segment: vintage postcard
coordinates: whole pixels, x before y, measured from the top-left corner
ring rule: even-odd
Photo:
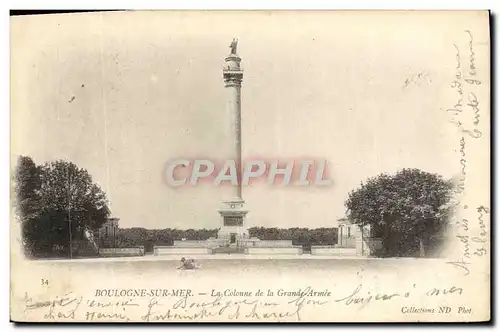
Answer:
[[[11,16],[11,321],[19,322],[463,322],[490,321],[490,17],[488,11],[121,11],[111,12]]]

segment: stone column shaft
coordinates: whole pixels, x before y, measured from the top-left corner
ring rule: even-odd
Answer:
[[[230,54],[225,60],[226,63],[223,72],[224,81],[227,92],[227,103],[228,113],[231,115],[229,120],[231,121],[231,138],[233,141],[233,148],[232,157],[237,166],[238,184],[236,187],[235,197],[242,199],[241,173],[242,167],[241,125],[241,84],[243,77],[243,72],[240,67],[241,58],[234,54]]]

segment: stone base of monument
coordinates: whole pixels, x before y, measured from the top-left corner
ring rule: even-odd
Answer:
[[[212,253],[215,254],[244,254],[245,252],[245,248],[241,247],[220,247],[212,249]]]
[[[229,237],[219,238],[212,238],[205,240],[194,240],[174,241],[173,246],[154,246],[154,255],[200,255],[223,254],[269,255],[271,256],[278,255],[302,255],[303,251],[302,246],[294,246],[291,240],[260,240],[254,237],[248,238],[241,238],[237,237],[234,242]]]

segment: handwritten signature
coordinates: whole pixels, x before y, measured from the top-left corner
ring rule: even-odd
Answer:
[[[466,180],[468,173],[468,158],[467,154],[468,138],[479,139],[484,135],[478,127],[480,123],[481,117],[479,92],[475,90],[483,83],[478,78],[478,67],[476,61],[476,52],[474,48],[474,37],[472,31],[468,30],[464,30],[467,40],[467,50],[463,53],[457,44],[453,44],[455,51],[455,61],[456,65],[453,80],[450,86],[458,95],[458,99],[451,108],[446,110],[451,116],[450,122],[454,124],[459,129],[462,134],[459,141],[460,151],[459,161],[460,160],[461,175],[454,189],[455,193],[459,195],[464,193],[466,189]],[[469,227],[473,219],[460,217],[456,220],[455,225],[458,232],[456,238],[461,246],[460,255],[458,259],[446,262],[462,271],[465,276],[471,274],[472,256],[481,256],[486,254],[485,224],[482,219],[483,213],[478,218],[481,236],[475,236],[471,232],[473,228]],[[461,211],[465,213],[469,211],[466,202],[461,202],[457,197],[457,202],[456,207],[461,207]],[[478,208],[478,211],[484,212],[486,210]]]
[[[35,301],[25,293],[25,299],[24,297],[25,307],[25,312],[42,308],[48,308],[48,312],[44,316],[45,319],[63,319],[68,318],[75,319],[75,313],[79,307],[84,297],[76,297],[71,294],[73,293],[67,293],[64,295],[53,300],[41,301]]]
[[[481,81],[476,77],[477,73],[476,60],[473,44],[473,36],[471,31],[465,29],[465,33],[469,36],[469,44],[468,71],[464,72],[462,69],[462,58],[459,46],[453,44],[455,51],[455,60],[456,62],[454,78],[450,86],[459,96],[457,102],[454,103],[453,107],[446,109],[452,114],[452,118],[448,120],[461,130],[465,134],[476,139],[482,137],[482,132],[477,127],[480,122],[480,102],[476,92],[472,91],[464,91],[472,89],[476,86],[481,85]],[[469,109],[472,111],[472,124],[473,128],[468,128],[467,123],[463,119],[459,119],[459,116]],[[467,102],[463,100],[466,93],[467,98]]]

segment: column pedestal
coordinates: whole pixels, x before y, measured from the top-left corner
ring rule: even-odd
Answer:
[[[221,218],[221,226],[218,232],[218,239],[223,240],[225,246],[234,247],[239,247],[243,246],[249,238],[248,232],[244,220],[248,211],[244,208],[245,203],[243,199],[239,198],[235,198],[223,202],[223,206],[218,211]]]

